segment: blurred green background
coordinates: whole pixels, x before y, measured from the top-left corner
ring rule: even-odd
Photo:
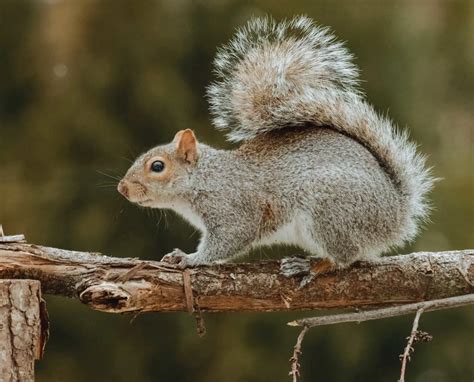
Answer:
[[[24,233],[32,243],[82,250],[100,251],[110,255],[158,259],[177,245],[187,252],[195,248],[199,234],[171,213],[161,216],[128,204],[115,190],[114,180],[103,174],[121,176],[137,154],[157,144],[169,141],[178,129],[193,128],[200,139],[219,147],[230,147],[211,126],[204,94],[206,85],[212,80],[212,60],[218,46],[226,42],[236,28],[254,15],[271,14],[279,18],[305,13],[322,24],[331,26],[353,51],[362,70],[363,87],[379,111],[388,112],[402,127],[408,126],[421,151],[428,155],[436,176],[442,177],[431,197],[436,208],[431,222],[413,245],[402,252],[429,250],[437,251],[473,247],[474,213],[473,197],[474,1],[330,1],[296,0],[289,1],[181,0],[155,1],[93,0],[0,0],[0,221],[8,234]],[[74,301],[47,296],[52,334],[44,360],[37,364],[38,381],[288,381],[289,357],[298,331],[285,326],[286,321],[312,314],[308,312],[255,314],[206,314],[208,333],[202,340],[196,334],[194,321],[186,314],[146,314],[130,323],[131,317],[93,312]],[[397,381],[400,366],[398,360],[411,326],[412,316],[355,325],[351,324],[315,329],[306,336],[302,357],[304,381]],[[472,381],[474,377],[474,309],[468,308],[423,315],[420,327],[434,335],[433,343],[418,345],[408,372],[409,381]],[[274,251],[265,249],[253,256],[257,258],[271,257]]]

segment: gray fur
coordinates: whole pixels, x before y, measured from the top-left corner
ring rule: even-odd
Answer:
[[[360,259],[372,259],[391,248],[413,239],[422,220],[426,219],[429,209],[424,197],[434,184],[422,158],[404,134],[398,133],[390,121],[379,116],[356,88],[358,70],[351,61],[351,55],[326,29],[318,28],[305,16],[278,24],[269,18],[252,20],[245,28],[241,29],[227,47],[220,50],[216,59],[216,67],[220,80],[208,89],[215,127],[230,130],[229,139],[246,142],[238,149],[231,151],[217,150],[202,144],[197,144],[197,162],[189,163],[178,157],[174,144],[156,147],[137,160],[123,180],[131,190],[130,200],[149,207],[174,209],[203,232],[197,252],[180,259],[182,266],[225,261],[244,254],[253,247],[261,245],[292,244],[299,246],[312,255],[326,257],[343,266]],[[169,158],[170,176],[164,182],[148,179],[144,162],[157,155]]]

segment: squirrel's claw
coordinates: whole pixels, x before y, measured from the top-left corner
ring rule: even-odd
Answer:
[[[163,256],[163,257],[160,262],[164,262],[170,265],[179,269],[183,269],[188,268],[189,264],[187,260],[188,255],[181,250],[177,248],[176,247],[173,251]]]

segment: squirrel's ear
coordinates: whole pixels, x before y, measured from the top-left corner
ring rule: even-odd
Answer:
[[[189,163],[195,163],[198,158],[198,153],[197,140],[194,133],[191,129],[186,129],[178,132],[175,136],[173,142],[176,146],[176,151],[179,157]]]

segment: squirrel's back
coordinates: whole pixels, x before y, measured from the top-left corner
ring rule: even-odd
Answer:
[[[263,229],[281,227],[274,232],[270,231],[263,243],[292,243],[303,247],[312,253],[317,242],[321,247],[317,250],[318,255],[335,259],[340,264],[349,264],[357,259],[370,259],[400,243],[400,235],[404,220],[404,201],[390,177],[372,153],[355,140],[333,129],[318,127],[294,127],[265,133],[244,143],[235,153],[240,164],[244,163],[251,184],[258,183],[266,204],[266,219]],[[281,232],[287,233],[282,239]]]
[[[225,47],[218,52],[215,63],[219,80],[209,87],[208,94],[216,128],[229,130],[229,140],[247,142],[240,149],[243,154],[247,150],[255,151],[256,158],[284,144],[288,149],[288,139],[300,142],[293,147],[304,146],[309,136],[304,130],[313,127],[331,130],[340,136],[341,143],[350,138],[355,145],[347,145],[347,150],[362,151],[373,158],[372,166],[376,166],[386,178],[383,188],[389,183],[392,190],[387,201],[393,205],[385,219],[391,219],[396,236],[389,245],[398,245],[414,237],[421,222],[426,219],[429,211],[426,195],[433,185],[433,179],[425,165],[425,159],[416,152],[416,146],[408,141],[406,132],[400,133],[390,120],[378,115],[366,101],[358,88],[358,69],[352,62],[352,56],[342,44],[325,28],[318,27],[307,17],[296,17],[290,21],[276,22],[269,18],[254,19],[238,31],[234,39]],[[361,172],[360,161],[351,162],[351,155],[339,156],[335,153],[332,160],[342,164],[342,168]],[[377,184],[368,182],[366,189],[368,199],[379,191]],[[350,182],[335,185],[334,193],[340,192]],[[285,140],[277,140],[278,134],[285,135]],[[312,152],[303,150],[308,159]],[[350,198],[350,203],[356,203],[356,199]],[[371,176],[364,169],[364,176]],[[346,163],[340,161],[345,158]]]

